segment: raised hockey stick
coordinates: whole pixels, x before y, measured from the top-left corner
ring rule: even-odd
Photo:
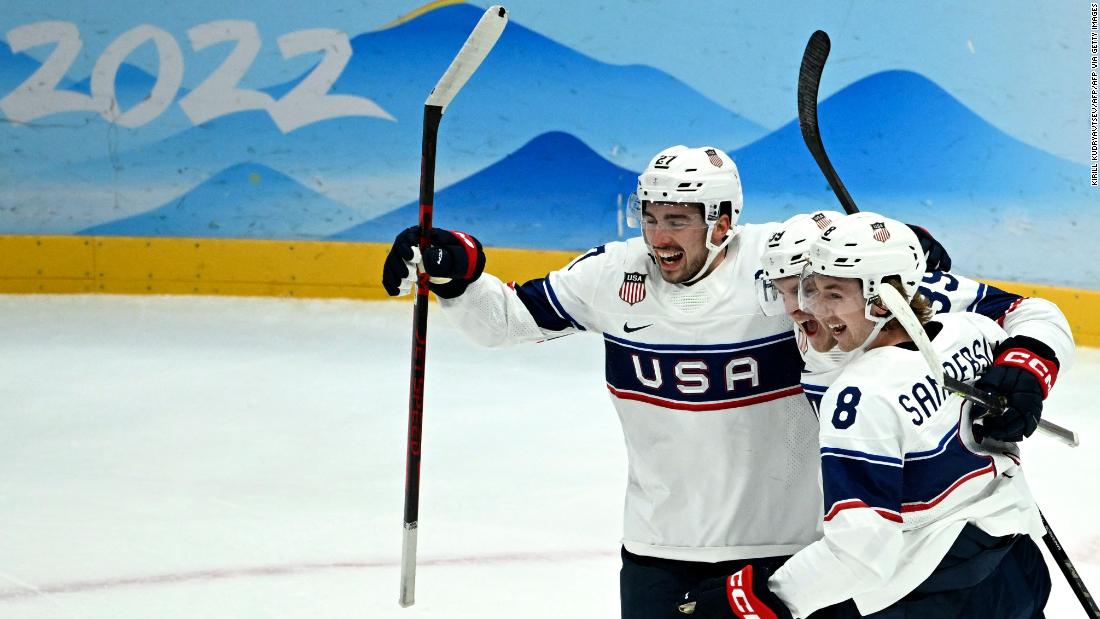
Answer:
[[[847,214],[857,213],[859,210],[831,163],[826,153],[819,130],[817,105],[820,82],[825,64],[831,48],[830,39],[824,31],[818,30],[812,34],[805,49],[801,63],[797,87],[798,121],[805,143]]]
[[[884,285],[879,292],[879,299],[900,323],[925,359],[935,378],[946,388],[974,401],[978,401],[992,410],[999,410],[998,403],[982,392],[975,390],[986,402],[959,392],[951,383],[970,388],[965,383],[944,375],[942,366],[922,325],[912,311],[903,296],[892,286]],[[1090,619],[1100,619],[1100,610],[1069,557],[1040,509],[1040,515],[1045,531],[1043,541]],[[1072,446],[1077,446],[1076,434],[1048,422],[1046,429],[1040,422],[1040,428]],[[1054,433],[1050,426],[1056,429],[1060,433]]]
[[[432,226],[434,195],[434,179],[438,128],[445,109],[486,57],[499,38],[509,18],[503,6],[495,5],[487,9],[455,58],[427,98],[424,108],[421,170],[419,194],[419,250],[422,257],[430,246],[429,235]],[[414,313],[410,383],[406,470],[400,592],[399,603],[403,608],[415,603],[415,582],[420,476],[423,405],[426,353],[428,301],[428,273],[421,271],[418,275]]]
[[[822,142],[818,123],[817,102],[822,73],[831,48],[830,39],[825,32],[818,30],[811,35],[804,52],[800,68],[797,89],[799,122],[805,143],[847,214],[856,214],[860,210],[852,198],[829,160]],[[930,343],[921,350],[935,373],[939,367],[937,379],[944,387],[970,400],[981,404],[991,411],[1001,411],[1005,406],[994,397],[958,380],[944,376],[939,361],[933,361],[934,353]],[[1042,418],[1039,423],[1040,430],[1071,446],[1076,446],[1080,443],[1076,433]],[[922,335],[927,342],[923,328],[918,328],[919,334],[909,333],[915,340]]]
[[[797,89],[799,122],[806,145],[847,213],[852,214],[859,210],[827,157],[820,135],[817,112],[817,101],[821,77],[831,46],[828,35],[820,30],[814,32],[807,44],[801,64]],[[914,341],[933,373],[944,387],[985,406],[989,410],[1003,410],[1003,405],[995,398],[953,378],[944,376],[942,366],[922,326],[901,295],[891,286],[883,286],[880,298]],[[1045,531],[1044,542],[1090,619],[1100,619],[1100,611],[1052,529],[1040,511]],[[1071,446],[1077,446],[1079,441],[1076,433],[1041,418],[1039,425],[1040,430]]]

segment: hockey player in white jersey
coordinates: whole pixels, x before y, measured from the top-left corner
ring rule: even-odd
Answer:
[[[799,377],[801,363],[788,317],[764,315],[754,290],[762,253],[777,224],[738,225],[743,196],[735,163],[721,149],[677,146],[658,153],[638,180],[637,190],[641,237],[596,247],[545,277],[520,284],[504,283],[485,272],[480,244],[469,235],[434,228],[424,265],[444,313],[473,339],[489,346],[538,341],[571,333],[596,333],[605,340],[605,383],[621,421],[629,460],[624,517],[620,587],[623,618],[676,617],[675,605],[684,591],[702,579],[731,573],[750,560],[774,566],[820,537],[821,507],[818,479],[817,421],[801,392]],[[411,288],[417,257],[415,227],[398,236],[384,266],[383,283],[393,296]]]
[[[801,380],[805,394],[816,412],[825,390],[838,373],[847,354],[837,348],[835,338],[798,305],[799,275],[809,256],[809,248],[822,232],[845,215],[834,211],[818,211],[795,216],[785,221],[771,238],[762,257],[764,271],[758,285],[767,313],[785,312],[792,320],[799,349],[805,362]],[[973,311],[994,320],[1012,337],[1002,345],[1003,349],[1026,348],[1032,353],[1066,367],[1073,361],[1075,346],[1070,327],[1063,313],[1055,304],[1041,298],[1026,298],[948,271],[951,259],[942,254],[925,258],[926,267],[933,265],[924,275],[918,290],[935,313]],[[1005,395],[1008,407],[1002,415],[981,420],[983,434],[1004,441],[1019,441],[1033,433],[1040,419],[1045,391],[1036,376],[1016,366],[1002,363],[979,378],[978,386],[981,390]],[[923,229],[908,225],[921,241],[923,251],[941,251],[938,246],[927,241]]]
[[[813,277],[802,287],[803,306],[850,357],[821,400],[821,470],[825,501],[824,538],[798,552],[780,568],[751,564],[725,578],[703,584],[690,591],[681,610],[699,617],[805,617],[817,609],[852,598],[858,610],[846,608],[852,617],[983,617],[1040,618],[1050,589],[1049,575],[1035,541],[1044,531],[1022,473],[1014,444],[989,440],[978,442],[971,431],[971,406],[934,382],[922,354],[877,298],[883,285],[897,288],[920,317],[947,372],[970,384],[1005,356],[994,353],[1009,336],[992,320],[969,312],[936,315],[917,291],[925,268],[916,236],[901,223],[870,213],[863,213],[836,220],[812,246],[808,267]],[[1058,373],[1056,364],[1021,348],[1013,353],[1030,356],[1048,388]]]

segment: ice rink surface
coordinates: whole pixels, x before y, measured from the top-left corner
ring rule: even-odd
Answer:
[[[435,310],[430,320],[416,606],[398,607],[411,316],[409,303],[221,298],[217,297],[0,296],[0,619],[371,618],[618,617],[618,555],[626,464],[621,432],[603,383],[602,338],[580,335],[536,345],[489,351],[472,345]],[[1094,593],[1100,593],[1100,418],[1093,389],[1100,378],[1100,351],[1082,348],[1047,402],[1047,416],[1082,433],[1082,446],[1073,450],[1037,435],[1024,444],[1025,468],[1041,507]],[[1047,617],[1085,616],[1053,566],[1054,589]]]

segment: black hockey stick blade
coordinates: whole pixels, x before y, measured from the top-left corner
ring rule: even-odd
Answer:
[[[798,115],[800,128],[806,145],[847,214],[859,212],[858,208],[836,172],[827,155],[820,134],[817,105],[821,78],[831,47],[830,39],[824,31],[818,30],[811,35],[804,52],[800,68],[797,90]]]

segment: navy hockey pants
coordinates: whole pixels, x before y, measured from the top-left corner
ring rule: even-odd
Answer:
[[[866,616],[872,619],[960,619],[966,618],[1041,619],[1051,588],[1050,576],[1040,550],[1030,536],[991,537],[972,525],[968,525],[930,577],[915,590],[890,607]],[[845,617],[859,617],[857,612]]]
[[[623,548],[620,584],[621,615],[623,619],[684,619],[685,615],[677,611],[685,593],[706,579],[728,576],[750,563],[775,569],[784,563],[790,556],[711,563],[680,561],[636,555]],[[834,614],[839,607],[831,607],[814,613],[809,619],[832,619],[843,616],[853,616]],[[850,601],[846,603],[854,614],[854,606]]]

